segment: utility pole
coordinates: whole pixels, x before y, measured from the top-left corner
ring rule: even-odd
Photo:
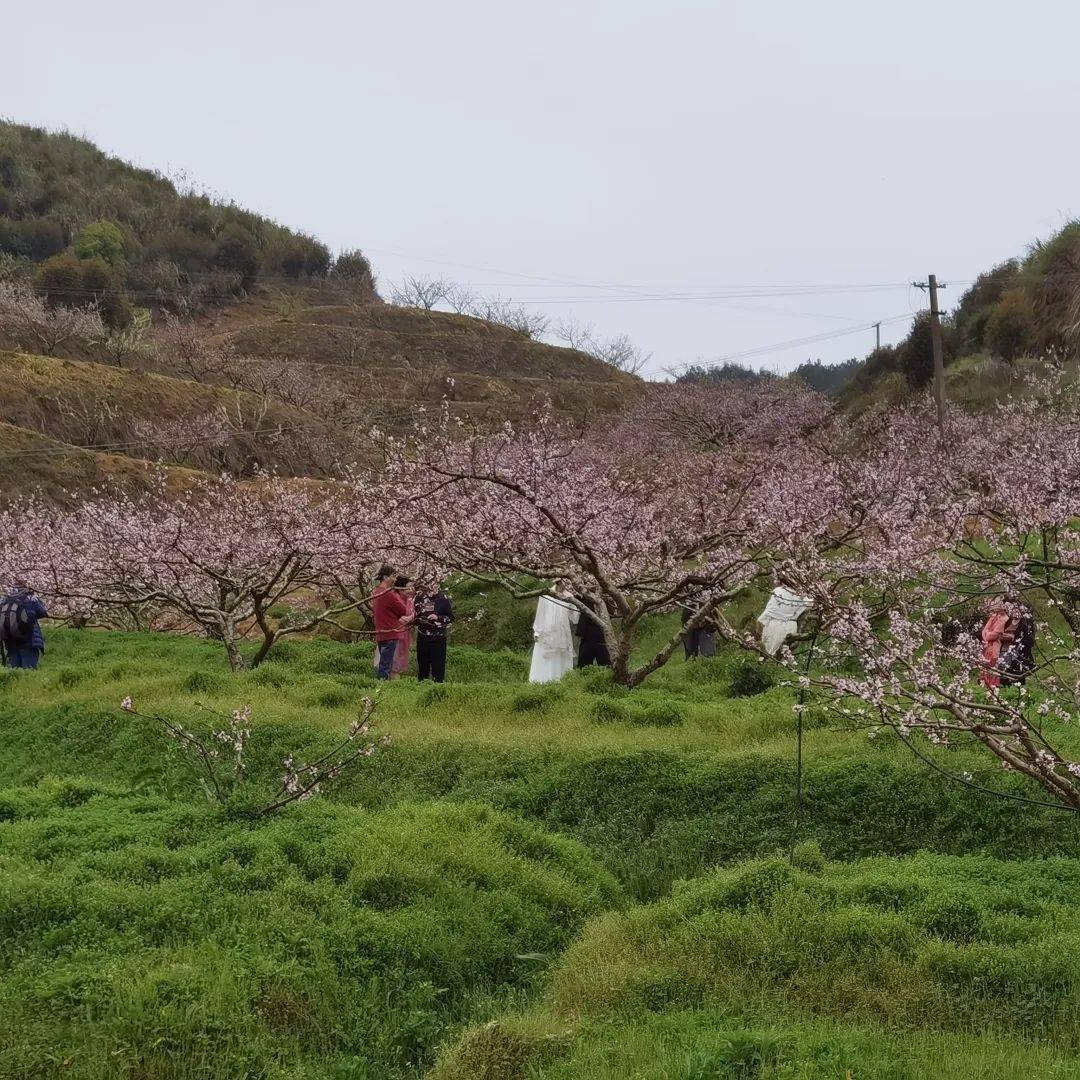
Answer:
[[[943,347],[938,300],[938,289],[948,287],[943,284],[939,286],[935,274],[929,274],[927,283],[913,282],[914,287],[928,290],[930,299],[931,332],[934,372],[934,391],[937,410],[939,430],[944,431],[944,372]]]
[[[876,349],[880,349],[881,343],[880,336],[881,321],[875,323],[876,339]]]

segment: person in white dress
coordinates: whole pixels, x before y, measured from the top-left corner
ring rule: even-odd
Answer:
[[[575,653],[572,628],[579,618],[579,609],[571,603],[544,594],[539,599],[533,626],[534,641],[529,676],[529,683],[545,683],[558,680],[573,669]]]
[[[779,586],[774,589],[766,606],[757,620],[761,628],[761,640],[764,651],[774,657],[788,637],[798,632],[798,621],[801,616],[812,604],[811,600],[798,594],[785,586]]]

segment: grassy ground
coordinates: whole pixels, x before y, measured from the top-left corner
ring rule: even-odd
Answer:
[[[253,706],[252,790],[274,783],[284,754],[311,755],[345,729],[363,695],[375,691],[370,647],[320,640],[284,644],[262,668],[232,676],[212,642],[156,635],[55,631],[41,671],[0,675],[2,920],[0,999],[13,1022],[0,1076],[417,1076],[441,1053],[444,1076],[541,1077],[1080,1076],[1072,1055],[1080,1034],[1070,893],[1079,882],[1080,831],[1067,815],[987,798],[929,771],[893,742],[826,726],[812,711],[805,736],[806,807],[796,829],[792,814],[794,739],[790,690],[778,685],[751,696],[732,696],[747,677],[738,657],[670,666],[633,695],[614,688],[603,671],[578,672],[557,687],[529,687],[525,652],[457,644],[451,651],[451,682],[440,688],[405,679],[381,690],[376,726],[395,740],[331,796],[259,826],[211,809],[193,790],[183,764],[156,726],[117,708],[129,693],[141,710],[200,725],[199,702],[217,710]],[[1020,783],[956,751],[943,760],[1000,786]],[[793,841],[814,843],[798,872],[779,862],[740,863],[786,851]],[[513,641],[516,615],[502,612],[500,627]]]

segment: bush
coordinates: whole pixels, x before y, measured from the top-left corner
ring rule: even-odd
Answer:
[[[929,933],[947,940],[963,944],[973,941],[979,934],[982,924],[982,914],[979,906],[972,898],[961,893],[949,892],[936,892],[913,910],[913,919]]]
[[[635,705],[628,711],[632,723],[650,726],[663,727],[681,724],[684,719],[683,709],[676,701],[657,701],[639,705]]]
[[[226,228],[217,242],[212,264],[217,268],[238,274],[242,288],[250,288],[257,276],[259,262],[257,245],[252,235],[240,226],[232,225]]]
[[[530,687],[515,694],[511,701],[511,711],[521,713],[547,710],[554,703],[565,697],[565,689],[556,683],[547,685]]]
[[[600,697],[591,705],[590,714],[593,720],[599,723],[630,723],[630,712],[627,706],[617,698],[606,694]]]
[[[169,262],[188,273],[203,271],[210,264],[215,250],[213,242],[207,237],[182,229],[169,229],[153,237],[148,247],[148,253],[153,259]]]
[[[1010,363],[1028,353],[1035,347],[1035,323],[1032,303],[1023,289],[1011,289],[990,309],[985,328],[985,344],[990,353]]]
[[[773,677],[763,663],[747,659],[738,662],[732,671],[730,678],[730,687],[729,692],[732,697],[746,697],[753,696],[763,693],[773,686]]]
[[[912,388],[921,388],[930,384],[934,376],[931,318],[928,312],[921,312],[915,319],[909,335],[896,349],[896,365]],[[953,335],[948,323],[942,323],[943,362],[947,365],[955,354]]]
[[[118,268],[125,264],[125,245],[123,233],[115,223],[110,221],[97,221],[87,225],[79,231],[74,240],[73,246],[76,256],[82,260],[99,259],[111,267]]]
[[[4,252],[38,261],[62,252],[65,246],[64,233],[59,223],[47,219],[33,217],[19,220],[8,221],[0,220],[0,252]]]
[[[965,353],[977,353],[983,350],[986,325],[992,310],[1006,292],[1016,287],[1019,281],[1020,270],[1017,260],[1011,259],[979,275],[973,284],[962,296],[953,317],[960,345]]]

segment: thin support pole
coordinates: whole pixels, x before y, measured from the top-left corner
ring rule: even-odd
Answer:
[[[796,742],[795,781],[793,818],[789,849],[789,862],[794,862],[794,853],[802,827],[803,799],[803,718],[806,698],[806,687],[800,682],[796,708]],[[803,677],[808,676],[817,638],[816,628],[809,644],[803,669]]]

